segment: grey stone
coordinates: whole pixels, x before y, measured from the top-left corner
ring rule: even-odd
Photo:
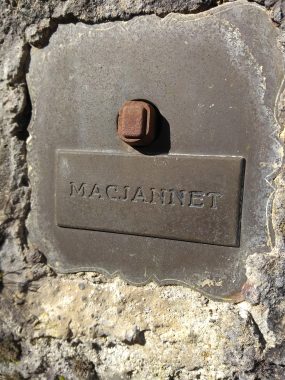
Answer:
[[[22,347],[21,360],[0,364],[0,377],[7,379],[53,380],[60,375],[68,379],[78,378],[71,359],[84,358],[84,362],[93,362],[100,379],[120,378],[137,380],[158,378],[187,380],[230,379],[284,379],[284,287],[279,287],[285,275],[284,248],[284,219],[285,189],[284,170],[274,179],[277,190],[274,195],[272,215],[276,238],[275,245],[270,253],[250,255],[246,265],[248,281],[254,290],[246,302],[234,305],[208,300],[194,291],[178,286],[156,287],[152,284],[144,287],[130,286],[117,278],[111,279],[97,273],[65,274],[51,277],[51,268],[43,264],[47,274],[37,281],[38,290],[28,289],[25,302],[18,306],[14,301],[14,287],[7,272],[17,271],[24,279],[27,265],[35,271],[38,265],[29,260],[23,261],[29,251],[33,252],[36,247],[26,246],[25,220],[29,204],[29,194],[24,195],[22,190],[34,190],[26,179],[22,180],[26,165],[25,148],[27,134],[23,133],[23,115],[15,113],[1,121],[1,140],[6,151],[1,154],[1,188],[0,195],[6,204],[5,219],[1,229],[0,278],[4,275],[6,286],[0,288],[0,327],[7,337],[12,332]],[[26,88],[25,77],[30,57],[24,34],[27,25],[36,29],[35,39],[46,45],[49,36],[42,37],[40,20],[53,17],[58,23],[75,23],[81,21],[93,24],[110,20],[125,20],[137,15],[155,13],[163,17],[170,12],[200,12],[208,7],[215,6],[217,2],[185,0],[121,1],[108,0],[96,1],[69,0],[65,1],[54,0],[31,2],[25,0],[0,2],[1,19],[0,28],[0,64],[2,73],[4,58],[11,57],[5,69],[8,79],[0,83],[1,100],[17,96],[16,103],[22,104],[22,92],[14,89],[19,86]],[[147,330],[145,334],[146,342],[145,346],[126,344],[122,342],[126,329],[135,325]],[[99,321],[99,327],[104,318],[114,325],[109,332],[112,344],[104,337],[93,338],[88,332],[94,321]],[[269,55],[267,29],[254,28],[260,19],[256,18],[247,22],[256,30],[256,45],[265,47],[262,54]],[[254,316],[254,320],[260,331],[251,328],[252,320],[240,318],[240,311],[245,309]],[[71,317],[73,337],[64,338]],[[83,279],[87,282],[86,290],[79,290],[78,285]],[[265,348],[259,349],[259,342],[262,334],[266,342]],[[284,106],[279,100],[276,111],[279,116]],[[19,49],[20,58],[17,53],[17,45],[26,45],[25,49]],[[256,347],[255,353],[245,347]],[[6,103],[7,110],[15,101]],[[31,108],[27,100],[25,109]],[[235,364],[231,358],[231,352],[236,360]],[[270,1],[270,7],[278,1]],[[275,36],[271,42],[275,45]],[[262,0],[255,1],[262,4]]]

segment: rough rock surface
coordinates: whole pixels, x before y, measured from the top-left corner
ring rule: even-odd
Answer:
[[[0,33],[1,94],[0,165],[0,245],[0,379],[215,379],[285,379],[285,373],[284,303],[285,275],[284,241],[285,231],[285,171],[281,172],[275,180],[277,188],[273,210],[276,245],[271,254],[250,256],[247,265],[247,283],[244,289],[245,301],[238,304],[220,303],[209,300],[195,291],[178,286],[157,287],[154,283],[140,288],[128,285],[118,278],[109,279],[95,273],[81,273],[74,275],[56,274],[46,263],[44,255],[29,244],[25,223],[29,210],[30,189],[26,160],[26,145],[31,108],[25,77],[29,66],[30,46],[44,47],[59,23],[78,22],[95,23],[129,18],[138,15],[155,13],[162,17],[171,11],[185,13],[200,12],[220,4],[213,0],[149,0],[145,1],[83,0],[51,1],[1,0],[0,5],[1,14]],[[258,0],[259,4],[266,7],[273,22],[284,32],[279,42],[285,54],[285,3],[281,0]],[[277,111],[284,121],[285,100],[282,95]]]

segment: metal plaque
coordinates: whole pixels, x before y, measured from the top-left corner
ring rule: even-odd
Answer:
[[[61,24],[44,49],[31,48],[31,61],[27,77],[33,110],[33,119],[29,128],[28,157],[29,173],[32,189],[31,209],[27,223],[29,244],[36,246],[46,254],[50,264],[59,272],[97,271],[111,275],[120,275],[130,283],[141,284],[154,280],[161,284],[172,283],[190,285],[213,297],[238,299],[245,278],[245,261],[253,253],[269,252],[275,244],[271,226],[271,207],[275,189],[273,179],[281,166],[282,150],[277,136],[279,127],[275,112],[284,72],[282,57],[277,41],[280,33],[264,9],[255,4],[236,1],[196,15],[170,14],[163,18],[153,15],[136,17],[126,22],[118,21],[99,25]]]
[[[239,241],[241,202],[244,164],[241,158],[235,157],[170,155],[166,156],[136,156],[82,152],[73,152],[59,151],[57,155],[56,190],[56,219],[59,226],[64,227],[113,232],[228,246],[239,247]]]

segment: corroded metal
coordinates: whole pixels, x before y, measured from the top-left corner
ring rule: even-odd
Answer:
[[[126,102],[120,110],[118,117],[118,133],[120,138],[124,141],[130,145],[135,146],[143,146],[148,145],[154,140],[155,136],[156,127],[155,123],[156,119],[155,110],[153,106],[146,102],[142,101],[136,101],[135,100]]]

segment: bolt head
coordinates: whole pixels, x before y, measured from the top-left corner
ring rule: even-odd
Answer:
[[[146,102],[142,101],[127,101],[122,107],[119,112],[118,123],[118,135],[122,140],[130,145],[135,146],[143,146],[148,145],[154,140],[155,136],[155,110],[153,106]]]

